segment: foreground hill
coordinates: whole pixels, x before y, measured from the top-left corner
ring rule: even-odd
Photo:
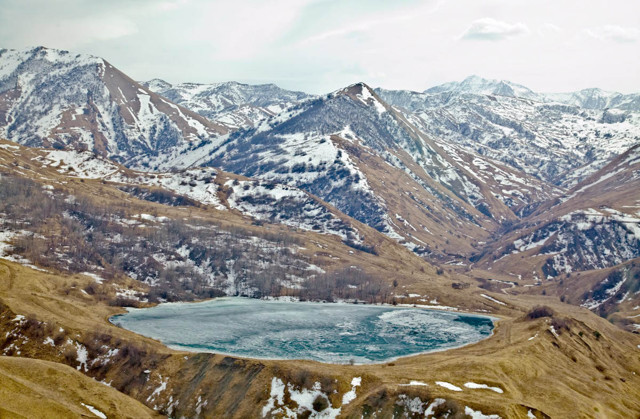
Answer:
[[[4,417],[36,417],[59,418],[84,417],[151,418],[158,418],[163,416],[133,399],[110,387],[91,379],[69,366],[55,362],[12,356],[0,356],[0,414]]]
[[[638,336],[625,332],[586,310],[552,302],[552,309],[530,310],[533,305],[548,302],[545,298],[505,297],[512,308],[504,311],[492,337],[473,345],[448,351],[405,358],[386,364],[357,366],[322,364],[316,362],[253,360],[221,355],[178,352],[110,324],[104,319],[122,310],[105,304],[99,296],[112,291],[117,283],[96,284],[93,278],[81,275],[67,276],[37,271],[10,262],[0,261],[0,349],[6,356],[35,358],[66,365],[50,366],[47,378],[53,387],[69,389],[58,397],[55,392],[42,394],[40,406],[70,403],[78,415],[83,402],[106,414],[133,414],[134,410],[124,410],[134,402],[124,399],[116,400],[105,394],[96,399],[86,396],[98,386],[111,390],[97,381],[104,382],[162,414],[173,417],[275,417],[286,412],[291,416],[318,415],[355,417],[430,414],[436,416],[469,415],[473,417],[535,418],[580,416],[635,417],[640,411],[640,364],[637,354]],[[24,368],[9,367],[12,379],[27,383],[48,364],[26,358],[20,360]],[[13,393],[0,391],[0,406],[14,406]],[[35,404],[24,404],[11,411],[27,416]],[[93,284],[97,292],[92,296],[80,291]],[[73,389],[86,386],[82,393],[74,395]],[[7,363],[0,360],[0,371],[6,371]],[[79,373],[95,379],[88,382]]]

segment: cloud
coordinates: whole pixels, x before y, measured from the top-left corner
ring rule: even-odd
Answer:
[[[554,24],[550,23],[545,23],[538,28],[537,33],[539,36],[544,37],[550,36],[550,37],[559,35],[563,32],[562,28]]]
[[[114,40],[138,33],[138,27],[133,20],[116,16],[92,16],[79,19],[67,19],[54,22],[39,22],[36,29],[34,24],[25,25],[26,29],[21,35],[20,39],[24,45],[42,45],[70,49],[94,42]]]
[[[301,46],[312,43],[326,40],[330,38],[348,36],[360,32],[366,32],[371,30],[378,26],[385,24],[402,22],[412,19],[412,16],[408,15],[400,15],[387,18],[370,20],[357,23],[351,25],[317,34],[308,38],[304,39],[297,44]]]
[[[459,39],[466,40],[497,41],[503,40],[530,33],[528,27],[522,23],[510,23],[501,21],[491,18],[482,18],[473,21],[467,30],[459,36]]]
[[[171,1],[166,1],[160,2],[157,6],[159,10],[167,12],[176,10],[188,4],[188,0],[169,0]]]
[[[640,39],[640,29],[633,27],[623,27],[615,25],[607,25],[599,27],[587,29],[584,32],[590,37],[601,40],[609,40],[621,43],[629,43],[638,42]]]

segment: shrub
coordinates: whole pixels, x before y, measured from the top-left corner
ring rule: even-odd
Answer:
[[[569,330],[569,323],[567,319],[565,318],[560,318],[554,317],[556,318],[553,318],[551,323],[554,328],[558,334],[562,334],[562,330]]]
[[[64,358],[67,364],[72,365],[76,362],[77,358],[77,351],[75,347],[69,346],[64,350],[63,355]]]
[[[329,407],[329,404],[326,398],[320,395],[318,395],[313,402],[312,406],[314,410],[314,411],[319,412],[323,411]]]
[[[527,313],[527,318],[530,319],[535,319],[545,317],[553,317],[554,313],[554,312],[550,307],[546,306],[537,306],[533,308]]]

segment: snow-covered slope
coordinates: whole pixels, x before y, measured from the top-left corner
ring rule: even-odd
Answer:
[[[298,187],[316,195],[346,214],[383,232],[419,252],[441,254],[458,254],[473,248],[469,240],[463,240],[459,231],[466,231],[469,237],[482,238],[499,223],[514,219],[516,210],[535,201],[548,198],[558,191],[542,182],[513,169],[459,148],[442,147],[421,132],[402,115],[383,101],[366,85],[358,83],[317,99],[300,103],[263,122],[254,129],[232,134],[227,141],[204,145],[190,160],[167,160],[167,166],[211,165],[232,172]]]
[[[285,90],[272,84],[258,85],[250,85],[233,82],[210,84],[184,83],[172,85],[158,78],[142,84],[154,92],[165,97],[174,102],[202,115],[212,121],[217,121],[231,127],[238,128],[252,127],[267,118],[279,113],[286,108],[297,103],[314,97],[305,93]]]
[[[581,108],[573,105],[550,102],[550,98],[517,85],[474,78],[470,78],[461,83],[450,83],[422,92],[376,90],[383,99],[402,110],[411,122],[439,143],[460,146],[504,163],[545,181],[570,187],[602,167],[611,159],[640,141],[640,113],[619,109],[594,110]]]
[[[499,80],[485,79],[474,75],[468,77],[461,82],[451,82],[429,88],[423,92],[427,94],[435,94],[442,93],[453,94],[470,93],[486,95],[499,95],[504,96],[525,98],[537,100],[542,100],[542,95],[536,93],[524,86],[504,80]]]
[[[178,202],[185,204],[185,200],[177,200],[155,190],[159,188],[188,199],[193,203],[211,206],[218,210],[235,210],[258,221],[286,225],[304,230],[336,235],[349,244],[362,244],[362,235],[350,223],[346,217],[342,217],[315,197],[295,187],[250,179],[241,180],[230,174],[223,173],[215,169],[198,167],[166,173],[152,173],[131,171],[89,151],[61,150],[40,150],[31,160],[36,164],[53,168],[60,174],[83,179],[99,179],[124,185],[120,189],[143,199],[164,203]],[[0,144],[0,148],[13,152],[20,153],[19,149],[12,149],[6,144]]]
[[[541,206],[516,230],[497,242],[495,251],[490,256],[485,256],[481,263],[499,270],[517,273],[526,278],[531,276],[551,279],[571,272],[608,268],[640,257],[640,146],[635,146],[562,196]],[[535,271],[530,270],[531,266],[520,262],[523,256],[535,263]]]
[[[553,101],[567,104],[587,109],[601,110],[610,109],[615,109],[627,111],[640,112],[640,94],[623,94],[616,92],[610,92],[595,88],[581,90],[576,92],[562,93],[550,93],[545,95],[546,101]]]
[[[154,156],[185,149],[194,143],[228,133],[228,127],[211,122],[196,113],[176,105],[138,84],[101,58],[40,47],[21,51],[0,49],[0,136],[29,146],[68,147],[90,150],[133,166],[144,167],[151,164]]]
[[[509,96],[514,98],[529,99],[540,102],[547,102],[560,103],[587,109],[597,110],[614,109],[629,111],[640,112],[640,94],[623,94],[616,92],[605,91],[598,88],[589,88],[574,92],[558,93],[546,93],[536,92],[522,85],[505,80],[487,79],[473,75],[460,82],[451,82],[432,87],[422,92],[430,96],[433,105],[438,100],[442,101],[451,96],[463,94]],[[404,91],[395,91],[391,93],[398,95],[394,100],[394,104],[410,109],[410,102],[413,96],[402,93],[413,93]],[[406,103],[400,104],[403,95]]]

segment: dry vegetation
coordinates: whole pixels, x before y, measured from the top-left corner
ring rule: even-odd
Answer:
[[[105,318],[119,310],[97,301],[95,297],[80,292],[92,279],[83,276],[67,277],[39,272],[8,262],[0,262],[0,300],[4,301],[0,318],[0,336],[10,336],[0,340],[0,351],[10,348],[14,356],[38,358],[68,365],[85,373],[166,414],[193,415],[199,398],[210,401],[202,410],[204,416],[255,416],[268,401],[271,378],[277,377],[297,388],[311,388],[317,380],[325,390],[338,390],[330,399],[333,406],[340,406],[340,396],[348,391],[350,378],[360,376],[363,381],[356,400],[343,410],[348,418],[377,412],[378,417],[409,411],[399,404],[406,397],[426,402],[441,398],[448,401],[438,409],[461,413],[467,405],[488,414],[498,414],[504,417],[525,417],[529,410],[554,417],[582,416],[631,417],[640,413],[640,356],[636,347],[640,342],[637,336],[624,332],[588,311],[563,304],[549,304],[547,299],[519,297],[510,301],[516,308],[511,315],[500,320],[493,337],[473,345],[449,351],[405,358],[387,364],[362,366],[329,365],[312,362],[286,362],[246,360],[210,354],[186,354],[170,350],[158,343],[110,325]],[[504,393],[462,387],[465,382],[482,383],[502,389]],[[87,349],[87,371],[78,362],[78,345]],[[435,381],[445,381],[462,388],[463,392],[454,392],[436,385]],[[113,349],[121,350],[107,362],[92,362]],[[168,378],[166,389],[153,397],[154,391]],[[401,386],[417,379],[429,386]],[[50,336],[56,345],[42,344]],[[21,322],[13,321],[18,314],[26,316]]]
[[[437,412],[455,417],[463,414],[465,407],[504,417],[526,417],[529,410],[538,417],[636,417],[640,412],[640,357],[638,336],[623,331],[586,310],[562,304],[551,298],[490,294],[487,299],[470,276],[451,267],[432,267],[410,252],[366,226],[354,222],[378,256],[347,246],[338,238],[250,220],[233,212],[216,211],[205,206],[182,206],[167,195],[169,206],[145,200],[144,191],[131,195],[111,184],[62,176],[52,169],[33,169],[29,163],[36,150],[23,149],[20,161],[0,148],[0,157],[5,159],[1,205],[4,219],[25,220],[19,229],[32,232],[14,242],[19,253],[50,272],[39,272],[12,262],[0,261],[0,354],[0,374],[33,389],[18,397],[19,389],[0,392],[0,407],[29,416],[50,410],[68,416],[88,414],[79,402],[92,405],[111,417],[151,415],[139,402],[170,416],[194,416],[199,408],[203,417],[258,417],[269,396],[271,381],[275,376],[297,388],[310,388],[319,381],[334,408],[339,406],[352,377],[362,377],[357,399],[342,409],[346,417],[409,415],[411,408],[405,401],[419,398],[422,404],[443,398]],[[280,261],[288,259],[287,269],[297,270],[296,263],[312,263],[326,271],[306,278],[304,290],[289,288],[270,279],[283,271],[257,270],[249,254],[244,266],[248,281],[263,294],[294,294],[314,300],[355,299],[371,302],[425,303],[411,293],[465,310],[488,312],[502,316],[493,337],[476,344],[453,350],[401,359],[390,363],[365,366],[329,365],[312,362],[257,361],[210,354],[185,354],[109,324],[107,318],[122,311],[117,305],[138,305],[140,298],[192,298],[210,296],[211,284],[184,278],[192,273],[158,266],[147,268],[159,282],[153,288],[125,276],[127,264],[155,248],[135,248],[170,243],[171,250],[193,239],[205,244],[212,234],[206,228],[216,230],[215,237],[224,237],[223,245],[199,247],[202,261],[223,258],[242,249],[243,237],[256,237],[272,245]],[[169,222],[145,222],[125,227],[117,222],[142,213],[168,218]],[[502,388],[503,393],[463,387],[468,381]],[[101,284],[78,272],[95,271],[108,280]],[[456,393],[434,384],[443,380],[464,389]],[[42,411],[21,401],[40,397]],[[139,298],[132,301],[115,292],[125,289]],[[124,242],[116,246],[108,238],[117,233]],[[43,192],[42,184],[54,184],[51,195]],[[314,404],[316,411],[327,407],[320,398]],[[427,386],[404,385],[413,380],[423,381]],[[491,290],[489,278],[504,278],[494,274],[483,280]],[[110,383],[111,389],[85,376]],[[78,399],[85,393],[99,398]],[[39,382],[43,368],[48,379]],[[61,263],[74,252],[70,264]],[[294,406],[287,389],[285,400]],[[298,246],[295,254],[285,248]],[[39,391],[41,383],[51,391]],[[132,258],[121,256],[124,248]],[[86,363],[79,362],[86,350]],[[266,247],[251,249],[260,253]]]

